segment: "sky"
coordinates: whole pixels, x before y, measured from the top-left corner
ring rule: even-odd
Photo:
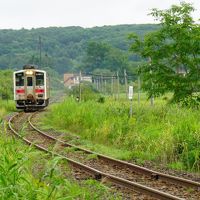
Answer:
[[[152,8],[157,8],[162,10],[167,9],[173,4],[179,4],[181,0],[0,0],[0,29],[19,29],[23,28],[27,29],[43,27],[56,27],[79,26],[87,28],[91,27],[108,25],[129,24],[137,24],[156,23],[153,17],[148,15]],[[185,2],[192,3],[196,10],[193,16],[195,20],[200,19],[200,0],[185,0]]]

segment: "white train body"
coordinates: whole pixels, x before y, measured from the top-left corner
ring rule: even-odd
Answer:
[[[21,109],[27,109],[31,108],[32,109],[36,109],[43,108],[47,106],[49,102],[49,93],[50,95],[49,80],[48,75],[46,71],[42,70],[35,69],[35,66],[31,65],[25,65],[23,70],[16,71],[13,73],[14,93],[14,99],[16,103],[16,108]]]

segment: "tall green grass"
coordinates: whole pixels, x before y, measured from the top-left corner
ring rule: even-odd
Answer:
[[[95,181],[91,180],[82,181],[78,185],[70,176],[70,171],[67,164],[63,163],[62,168],[61,165],[62,161],[59,157],[51,158],[42,152],[42,153],[14,139],[11,139],[10,136],[6,135],[5,132],[0,132],[1,137],[0,138],[0,200],[57,200],[57,199],[61,200],[71,199],[69,200],[80,199],[103,199],[116,199],[109,191],[107,187]],[[65,165],[65,177],[62,171],[64,169]]]
[[[139,106],[134,102],[133,113],[134,113],[132,118],[129,117],[129,102],[119,102],[111,100],[107,100],[104,104],[93,101],[90,101],[78,103],[72,99],[68,99],[62,103],[51,107],[51,110],[44,119],[44,123],[48,123],[55,128],[67,130],[81,135],[83,139],[85,139],[97,144],[102,144],[108,147],[130,152],[129,153],[128,159],[135,159],[139,161],[150,160],[186,170],[200,171],[200,114],[198,110],[183,108],[181,108],[176,105],[171,105],[160,103],[153,107],[146,103]]]
[[[119,199],[118,195],[111,194],[107,187],[93,180],[87,180],[83,181],[78,184],[72,177],[71,172],[66,162],[64,162],[58,157],[51,157],[24,144],[20,141],[13,138],[8,134],[6,129],[5,124],[1,123],[0,136],[0,200],[57,200],[55,199],[64,200],[85,199],[89,200],[98,199]],[[6,114],[15,110],[15,106],[13,101],[4,101],[0,100],[0,120],[2,121]],[[61,172],[65,169],[65,175]]]
[[[14,101],[8,100],[10,101],[2,100],[0,98],[0,121],[1,123],[2,119],[7,113],[15,111],[15,106]]]

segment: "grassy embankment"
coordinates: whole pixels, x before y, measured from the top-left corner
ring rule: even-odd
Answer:
[[[134,102],[133,111],[134,114],[132,118],[129,118],[129,107],[130,103],[126,101],[119,102],[106,99],[106,103],[98,103],[94,101],[90,101],[78,103],[72,99],[68,99],[62,103],[52,106],[49,113],[44,118],[43,123],[60,130],[70,131],[79,135],[84,139],[81,144],[94,150],[102,152],[121,159],[137,160],[137,162],[142,162],[146,160],[150,160],[156,163],[160,163],[173,168],[184,170],[200,171],[200,113],[198,110],[185,108],[181,108],[176,105],[169,105],[163,100],[158,100],[155,106],[151,107],[147,101],[143,101],[141,105],[137,107],[137,102]]]
[[[0,99],[0,122],[1,122],[4,116],[10,112],[16,111],[15,110],[15,108],[14,101],[8,100],[10,101],[5,101]]]
[[[117,199],[112,196],[107,188],[101,184],[95,181],[91,180],[82,181],[79,185],[70,177],[70,170],[65,162],[61,167],[63,161],[56,157],[52,158],[42,152],[38,151],[31,147],[29,147],[18,140],[12,138],[6,134],[7,130],[3,127],[3,123],[0,132],[0,179],[0,200],[23,200],[27,199],[31,200],[35,199],[39,200],[44,199],[52,200],[61,199],[106,199],[104,198],[113,199]],[[1,121],[5,114],[14,110],[14,103],[12,102],[6,103],[8,102],[0,101],[0,117]],[[64,165],[66,167],[66,171],[69,177],[64,176],[61,172],[61,168],[63,169]]]

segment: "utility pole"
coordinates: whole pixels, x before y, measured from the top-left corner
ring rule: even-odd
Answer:
[[[155,96],[151,95],[151,106],[155,105],[154,104],[154,97]],[[153,89],[153,84],[152,77],[151,78],[151,89]],[[151,67],[151,57],[149,57],[149,62]],[[152,70],[150,68],[150,72],[151,76],[152,76]]]
[[[140,99],[141,85],[141,81],[140,76],[141,70],[140,72],[140,67],[138,64],[138,105],[140,105]]]
[[[119,101],[119,75],[117,70],[117,98]]]
[[[114,97],[116,101],[117,99],[117,75],[115,75],[114,78]]]
[[[99,75],[97,78],[97,89],[99,92]]]
[[[48,61],[49,57],[48,59],[48,54],[46,52],[45,57],[45,64],[47,68],[49,65]]]
[[[124,74],[125,88],[126,98],[128,98],[127,84],[127,76],[126,69],[124,69]]]
[[[82,79],[81,75],[81,71],[80,70],[79,77],[79,103],[81,100],[81,79]]]
[[[101,84],[101,75],[99,75],[99,91],[100,93],[102,89]]]
[[[96,77],[94,77],[95,85],[95,86],[98,91],[98,83]]]
[[[39,64],[41,68],[41,58],[42,60],[41,49],[42,44],[41,40],[41,36],[39,36]]]
[[[107,92],[106,88],[107,86],[107,82],[105,77],[104,82],[104,91],[105,95]]]
[[[104,92],[103,83],[103,76],[101,72],[101,92],[103,93]]]
[[[111,79],[111,93],[113,97],[114,95],[114,76],[112,76]]]
[[[129,86],[129,93],[128,97],[130,101],[130,119],[132,117],[133,111],[133,86]]]
[[[140,105],[140,92],[141,86],[140,75],[138,73],[138,105]]]

